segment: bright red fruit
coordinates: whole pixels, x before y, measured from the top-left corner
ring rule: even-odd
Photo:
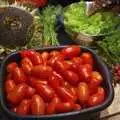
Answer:
[[[74,57],[72,60],[73,63],[77,65],[79,65],[83,64],[83,59],[82,59],[79,57]]]
[[[90,79],[91,72],[89,68],[88,70],[88,66],[84,65],[80,65],[79,68],[78,72],[79,70],[79,75],[80,81],[87,82],[91,81],[90,80],[89,77]]]
[[[43,100],[40,96],[36,94],[36,95],[33,96],[31,102],[31,111],[33,115],[44,115],[45,113],[45,106],[46,106],[44,101]]]
[[[47,81],[39,79],[40,78],[30,77],[29,79],[29,83],[33,88],[37,88],[35,87],[40,84],[45,85],[49,84],[48,83]]]
[[[37,89],[30,87],[32,86],[27,86],[26,95],[27,98],[30,98],[35,94],[36,90]]]
[[[54,97],[50,103],[48,105],[46,110],[47,114],[55,114],[56,112],[55,108],[57,104],[61,102],[61,101],[58,97]]]
[[[89,96],[89,89],[87,84],[83,82],[80,82],[77,89],[77,93],[78,99],[81,104],[86,104],[88,100]]]
[[[70,90],[64,87],[61,87],[57,88],[56,92],[61,99],[62,100],[66,102],[71,101],[76,101],[77,97],[76,99],[76,95],[75,97]]]
[[[7,65],[7,72],[13,72],[13,70],[17,67],[17,63],[15,62],[13,62]]]
[[[54,65],[54,69],[59,73],[62,74],[67,70],[63,62],[61,61],[56,61]]]
[[[24,98],[26,96],[27,86],[24,82],[23,84],[20,84],[15,87],[14,88],[7,96],[7,100],[14,105],[15,103],[15,105],[20,103]]]
[[[46,65],[49,58],[49,53],[47,52],[43,52],[42,54],[41,52],[41,56],[43,60],[44,65],[45,63]]]
[[[103,78],[101,74],[99,72],[95,71],[94,70],[91,74],[91,79],[95,79],[98,80],[99,83],[102,83],[103,82]]]
[[[43,79],[48,79],[49,77],[52,73],[53,72],[52,67],[45,65],[36,65],[38,66],[34,66],[31,72],[32,76],[37,77]]]
[[[79,104],[75,104],[74,109],[75,110],[81,110],[81,106]]]
[[[56,50],[50,52],[50,57],[57,56],[59,56],[61,53],[58,51],[54,51]]]
[[[23,58],[21,61],[21,66],[23,70],[26,74],[30,75],[31,71],[33,67],[33,65],[30,59],[28,58]]]
[[[17,108],[16,113],[20,115],[28,115],[30,111],[30,100],[26,99],[22,100],[22,101],[18,107]]]
[[[62,49],[61,53],[63,54],[65,58],[69,59],[73,59],[71,58],[76,57],[80,55],[81,50],[79,46],[69,46],[69,47]]]
[[[105,92],[103,88],[99,87],[97,93],[92,95],[92,96],[89,97],[88,101],[88,105],[91,106],[95,106],[101,104],[105,99]]]
[[[106,96],[105,89],[102,87],[103,83],[103,77],[101,73],[97,69],[96,64],[94,67],[94,56],[89,52],[81,52],[80,46],[74,45],[66,47],[56,50],[58,49],[52,50],[40,51],[40,52],[33,50],[24,50],[19,52],[19,56],[21,60],[18,63],[14,61],[8,64],[6,68],[7,74],[4,83],[6,98],[11,111],[23,116],[26,115],[49,115],[53,114],[69,112],[79,110],[98,105],[102,104],[104,101]],[[36,5],[40,7],[44,6],[48,0],[16,0],[24,4],[28,4]],[[116,70],[120,69],[117,66]]]
[[[48,84],[54,89],[58,88],[60,86],[60,82],[57,78],[56,76],[52,75],[51,75],[48,80]]]
[[[52,100],[55,94],[55,93],[51,87],[47,85],[38,84],[37,86],[36,84],[36,89],[38,94],[45,100],[43,101],[50,102]]]
[[[69,70],[68,70],[63,73],[64,75],[64,79],[69,82],[69,83],[73,85],[77,85],[79,81],[79,76],[75,73]]]
[[[62,86],[64,85],[64,81],[63,76],[62,76],[58,73],[55,71],[53,71],[53,74],[60,83],[61,87]]]
[[[28,58],[31,60],[36,51],[32,50],[22,50],[24,51],[20,51],[20,56],[23,58],[27,57]]]
[[[83,61],[84,64],[89,64],[93,65],[93,58],[91,53],[85,52],[86,53],[82,53],[81,57]]]
[[[10,80],[6,80],[5,83],[5,89],[6,93],[8,93],[12,91],[16,85],[14,81],[9,79]]]
[[[57,113],[59,113],[70,112],[70,111],[74,110],[74,108],[75,104],[71,102],[66,102],[64,103],[57,103],[55,109]]]
[[[14,80],[16,84],[23,83],[27,81],[27,78],[22,69],[18,67],[16,67],[13,71],[12,75],[13,73],[13,80]]]
[[[48,65],[52,66],[53,68],[55,63],[57,61],[63,61],[64,59],[65,58],[61,55],[59,55],[51,57],[48,61]]]

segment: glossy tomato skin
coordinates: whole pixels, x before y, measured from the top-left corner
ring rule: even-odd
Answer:
[[[98,92],[97,90],[98,94],[103,95],[105,95],[105,91],[103,87],[98,87]]]
[[[60,86],[63,86],[64,84],[64,80],[63,76],[62,76],[58,73],[55,71],[53,71],[53,74],[60,83]]]
[[[24,51],[20,51],[20,56],[23,58],[27,57],[28,58],[31,60],[31,59],[35,53],[35,51],[33,50],[22,50]]]
[[[76,95],[78,94],[76,94],[77,88],[71,85],[66,81],[65,80],[64,87],[70,90],[73,95],[77,97]]]
[[[46,85],[38,84],[37,86],[36,84],[36,89],[38,94],[43,98],[45,102],[50,102],[53,98],[55,96],[55,92],[54,91],[50,86]]]
[[[7,65],[7,72],[13,72],[13,70],[17,67],[17,63],[15,62],[13,62]]]
[[[81,110],[82,109],[80,105],[81,104],[75,104],[74,109],[75,110]]]
[[[51,75],[48,80],[48,84],[54,89],[56,89],[60,86],[60,82],[57,78],[56,76],[52,75]]]
[[[32,61],[33,65],[38,65],[42,63],[43,61],[41,55],[37,52],[33,50],[23,50],[25,51],[21,51],[20,54],[22,58],[28,57],[26,58],[28,58]]]
[[[20,115],[28,115],[30,111],[30,100],[26,99],[22,100],[22,101],[18,107],[17,108],[16,113]]]
[[[90,78],[89,80],[91,73],[91,72],[86,65],[80,65],[79,68],[79,75],[80,81],[87,82],[89,82]]]
[[[76,73],[79,73],[79,66],[78,65],[73,63],[70,70],[71,70]]]
[[[34,66],[35,65],[39,65],[43,63],[43,60],[40,54],[41,53],[36,52],[35,53],[31,59],[31,60]]]
[[[88,84],[90,92],[91,95],[95,93],[96,93],[97,90],[101,83],[101,81],[94,78],[92,78]]]
[[[44,65],[45,63],[46,65],[49,58],[49,53],[47,52],[43,52],[42,54],[41,52],[41,56],[43,60]]]
[[[26,98],[30,98],[35,94],[36,90],[37,89],[30,87],[32,86],[27,86],[26,94]]]
[[[51,75],[53,71],[52,67],[45,65],[36,65],[38,66],[34,66],[31,72],[32,76],[37,77],[43,79],[48,79],[50,75]]]
[[[74,110],[74,108],[75,104],[71,102],[66,102],[64,103],[60,102],[62,103],[57,103],[55,109],[57,113],[60,113],[69,112],[73,110]]]
[[[73,63],[77,65],[79,65],[83,64],[83,59],[79,57],[74,57],[72,60]]]
[[[48,61],[48,65],[52,66],[53,68],[55,63],[57,61],[63,61],[64,59],[65,58],[61,55],[59,55],[51,57]]]
[[[90,64],[84,64],[84,68],[85,66],[89,73],[90,71],[91,75],[93,71],[93,66]]]
[[[24,83],[18,85],[7,95],[7,99],[11,104],[15,105],[20,103],[21,101],[22,100],[23,100],[26,95],[27,85]]]
[[[77,85],[79,81],[79,77],[76,73],[69,70],[68,70],[64,72],[64,79],[70,83],[71,85],[75,85],[76,86]]]
[[[44,81],[38,78],[32,77],[30,77],[29,80],[29,84],[34,88],[36,88],[36,85],[40,84],[45,85],[49,84],[48,83],[48,82],[44,80]]]
[[[85,52],[86,53],[82,53],[81,57],[83,61],[84,64],[89,64],[93,65],[93,58],[91,53]]]
[[[45,113],[45,103],[41,97],[39,95],[35,94],[32,98],[31,103],[31,111],[33,115],[44,115]]]
[[[50,103],[48,105],[46,110],[47,114],[55,114],[56,112],[55,107],[57,106],[55,105],[61,102],[60,97],[59,99],[56,95],[56,97],[54,97]]]
[[[66,70],[66,68],[63,62],[61,61],[56,61],[54,65],[54,69],[59,73],[62,75]]]
[[[77,91],[76,93],[77,89],[77,88],[72,86],[71,88],[70,86],[70,90],[73,95],[77,97]]]
[[[63,63],[66,69],[67,70],[71,69],[71,67],[73,64],[73,62],[69,60],[65,60],[67,61],[63,61]]]
[[[26,74],[30,75],[31,71],[33,67],[33,65],[30,59],[28,58],[23,58],[21,61],[21,66],[23,70]]]
[[[74,57],[80,56],[79,55],[81,51],[80,47],[78,46],[70,46],[66,48],[63,48],[61,52],[64,56],[64,57],[68,59],[72,59]]]
[[[6,93],[10,93],[14,88],[16,85],[14,81],[9,79],[5,81],[5,89]]]
[[[27,78],[22,69],[18,67],[16,67],[13,71],[12,76],[13,74],[13,80],[14,80],[16,84],[23,83],[27,81]]]
[[[98,92],[97,93],[92,95],[92,96],[89,97],[88,102],[88,106],[93,107],[91,106],[95,106],[101,104],[102,104],[105,99],[105,92],[103,88],[99,87],[98,90]]]
[[[53,51],[50,52],[50,57],[59,56],[61,53],[58,51],[53,50]]]
[[[101,74],[99,72],[95,71],[94,70],[91,74],[91,79],[95,79],[99,81],[98,82],[100,85],[103,81],[103,78]]]
[[[61,98],[61,100],[65,102],[71,101],[73,101],[71,102],[76,101],[77,97],[76,99],[76,95],[75,97],[70,90],[64,87],[59,87],[58,89],[57,87],[56,93],[57,91],[57,95]]]
[[[77,89],[77,93],[78,99],[81,104],[86,104],[88,100],[89,96],[89,90],[88,85],[84,82],[80,82]]]

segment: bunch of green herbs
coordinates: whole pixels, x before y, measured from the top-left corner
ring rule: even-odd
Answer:
[[[105,56],[103,57],[106,58],[107,62],[108,63],[112,65],[113,64],[120,64],[120,31],[117,31],[113,33],[112,34],[107,36],[102,40],[98,42],[97,43],[97,47],[101,56]]]
[[[43,35],[44,45],[51,45],[56,46],[54,45],[59,45],[57,38],[57,35],[55,29],[56,24],[57,20],[56,17],[60,15],[62,11],[62,7],[60,6],[55,6],[57,7],[53,6],[49,6],[45,8],[44,9],[42,12],[41,17],[43,28]]]
[[[115,69],[119,66],[120,66],[120,31],[115,31],[115,32],[108,36],[107,36],[102,40],[98,42],[96,42],[95,46],[97,49],[97,51],[100,56],[108,66],[111,71],[111,72],[113,75],[113,84],[116,85],[116,83],[120,82],[117,76],[116,75]]]

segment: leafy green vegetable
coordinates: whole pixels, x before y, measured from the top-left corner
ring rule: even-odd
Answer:
[[[100,55],[104,57],[105,60],[106,58],[106,62],[110,64],[111,65],[115,64],[119,64],[120,62],[120,31],[116,31],[116,32],[108,36],[107,36],[101,41],[97,43],[98,50],[100,54]]]
[[[110,35],[105,37],[102,41],[96,42],[97,44],[95,45],[97,49],[98,54],[99,54],[104,61],[108,66],[110,68],[111,72],[113,75],[113,83],[115,86],[117,82],[118,83],[120,80],[117,75],[115,71],[115,68],[120,65],[120,31],[115,31],[114,33]]]
[[[44,31],[43,32],[43,40],[45,41],[44,44],[45,45],[58,45],[59,44],[57,39],[57,35],[55,30],[56,20],[57,20],[56,17],[59,16],[62,10],[62,7],[60,6],[55,6],[57,7],[53,6],[50,6],[46,7],[42,12],[42,16],[41,14],[43,26]]]
[[[100,11],[95,14],[91,16],[87,16],[86,11],[86,6],[85,2],[80,2],[78,3],[74,3],[69,6],[65,8],[64,13],[64,22],[65,28],[66,30],[71,32],[75,32],[79,33],[80,32],[84,34],[91,35],[97,35],[113,32],[116,28],[116,27],[120,22],[120,17],[116,16],[114,13],[110,12],[108,12]]]

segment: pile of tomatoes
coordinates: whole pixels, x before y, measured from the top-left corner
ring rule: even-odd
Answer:
[[[6,68],[8,73],[6,79],[5,83],[5,87],[6,97],[11,111],[12,111],[20,115],[39,115],[54,114],[73,111],[98,105],[102,103],[105,99],[105,91],[101,84],[103,83],[103,78],[99,72],[96,69],[93,64],[95,63],[92,54],[88,52],[82,52],[80,46],[69,46],[58,51],[57,50],[53,50],[49,52],[43,51],[45,52],[37,52],[33,50],[24,50],[19,53],[21,59],[19,63],[13,62],[9,63]]]
[[[41,7],[41,8],[45,6],[46,4],[47,6],[48,0],[15,0],[19,3],[24,4],[31,4],[36,6],[37,7]]]

